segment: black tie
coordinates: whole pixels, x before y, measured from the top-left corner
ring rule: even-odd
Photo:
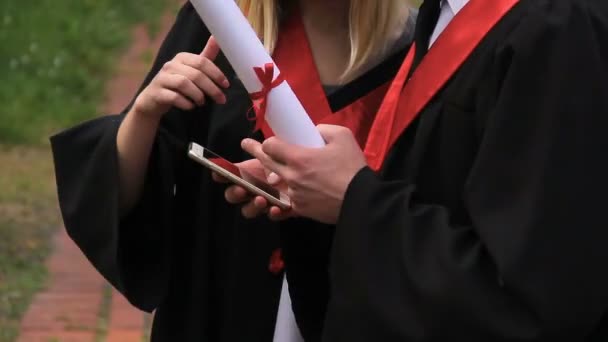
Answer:
[[[423,4],[421,5],[417,19],[415,30],[414,38],[416,45],[416,52],[411,70],[410,71],[410,76],[420,63],[427,52],[430,39],[439,18],[442,0],[424,0]]]

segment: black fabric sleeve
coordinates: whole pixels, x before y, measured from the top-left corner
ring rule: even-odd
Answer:
[[[608,161],[606,157],[608,117],[608,13],[606,1],[540,1],[537,10],[524,19],[506,43],[512,60],[501,88],[496,108],[489,113],[480,149],[463,191],[463,200],[471,218],[472,225],[458,227],[451,222],[449,208],[418,201],[415,184],[383,181],[369,169],[364,169],[355,177],[348,190],[334,240],[331,270],[332,291],[325,333],[325,341],[583,341],[596,327],[608,308],[608,274],[604,263],[608,260],[608,221],[605,208],[608,191]]]
[[[116,136],[124,114],[102,117],[85,123],[52,137],[51,142],[54,158],[60,208],[67,231],[96,268],[137,307],[149,311],[155,309],[165,296],[171,271],[171,228],[175,187],[186,157],[186,143],[192,134],[188,129],[189,118],[204,115],[199,112],[187,114],[173,108],[163,119],[152,151],[142,197],[135,208],[122,219],[119,215],[118,199],[119,187]],[[182,8],[172,29],[166,38],[150,71],[143,84],[141,90],[150,82],[166,62],[170,60],[179,52],[199,53],[210,35],[189,3]]]

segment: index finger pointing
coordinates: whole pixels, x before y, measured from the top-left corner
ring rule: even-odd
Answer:
[[[211,36],[208,41],[205,47],[201,53],[201,56],[213,61],[218,55],[220,51],[220,48],[217,42],[213,36]]]
[[[274,160],[280,163],[286,165],[295,164],[298,160],[299,156],[306,151],[310,150],[310,149],[295,145],[289,144],[274,137],[272,137],[264,141],[262,145],[262,151]]]
[[[241,145],[243,149],[255,158],[259,160],[263,166],[270,170],[279,174],[279,176],[283,173],[285,166],[274,160],[269,156],[262,150],[262,144],[254,140],[250,139],[246,139],[242,141]]]

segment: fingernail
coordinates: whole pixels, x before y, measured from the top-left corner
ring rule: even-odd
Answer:
[[[271,185],[275,185],[280,182],[280,178],[276,173],[272,172],[267,176],[267,182]]]
[[[228,88],[230,85],[229,81],[226,79],[222,82],[222,86],[225,88]]]

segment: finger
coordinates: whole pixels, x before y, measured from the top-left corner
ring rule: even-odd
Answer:
[[[267,183],[275,187],[280,186],[283,181],[281,177],[277,174],[268,169],[264,168],[264,176],[265,178]]]
[[[203,58],[199,65],[198,69],[205,73],[210,79],[218,85],[222,86],[224,88],[229,88],[230,84],[226,76],[221,70],[212,60]]]
[[[282,180],[280,176],[274,172],[270,172],[267,176],[267,182],[271,185],[275,186],[282,182]]]
[[[242,207],[241,211],[243,216],[250,219],[255,218],[265,213],[267,209],[262,209],[256,206],[254,202],[252,201]]]
[[[183,75],[177,74],[165,74],[160,81],[160,85],[164,88],[166,88],[177,92],[183,96],[188,98],[197,104],[203,105],[205,101],[205,97],[203,91],[196,86],[189,78]]]
[[[211,36],[208,41],[206,45],[200,55],[208,59],[213,61],[218,55],[220,51],[220,48],[216,40],[213,36]]]
[[[268,214],[269,219],[273,221],[282,221],[295,216],[292,210],[283,210],[278,207],[274,206],[269,209]]]
[[[212,175],[212,179],[217,182],[220,183],[229,183],[229,180],[226,178],[215,172],[213,172]]]
[[[212,60],[199,55],[184,53],[182,54],[178,54],[175,59],[175,63],[168,63],[167,68],[170,70],[180,64],[184,64],[196,69],[202,72],[216,84],[224,88],[228,88],[230,84],[224,73],[215,64]]]
[[[333,142],[338,138],[343,136],[352,135],[351,130],[342,126],[332,125],[321,124],[316,127],[327,144],[331,144]]]
[[[254,206],[259,209],[264,211],[268,209],[269,205],[269,204],[268,200],[261,196],[256,196],[253,201]]]
[[[201,54],[201,57],[203,57],[203,61],[206,60],[210,63],[203,63],[202,67],[207,73],[214,82],[226,88],[229,87],[229,82],[223,73],[213,62],[216,58],[220,51],[220,47],[215,38],[211,36]]]
[[[185,76],[193,82],[205,95],[210,97],[217,103],[223,104],[226,103],[226,98],[223,92],[205,73],[186,64],[175,65],[171,72],[175,74],[179,74]]]
[[[279,163],[289,165],[293,160],[294,155],[298,155],[303,148],[294,145],[288,144],[282,141],[275,137],[272,137],[263,142],[262,147],[262,151],[266,154],[271,158]]]
[[[240,204],[248,201],[252,198],[251,197],[250,193],[245,189],[239,186],[234,185],[236,186],[231,186],[226,189],[225,194],[225,198],[229,203],[234,204]]]
[[[192,110],[195,106],[193,102],[177,92],[168,89],[162,88],[157,95],[156,100],[159,103],[176,107],[177,108],[188,111],[188,110]]]
[[[263,166],[271,171],[281,175],[286,171],[286,166],[281,164],[270,158],[267,154],[263,152],[262,148],[262,144],[252,139],[246,139],[242,141],[241,146],[243,149],[255,158],[258,159]]]

